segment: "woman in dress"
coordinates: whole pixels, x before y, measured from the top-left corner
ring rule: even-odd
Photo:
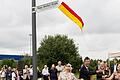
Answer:
[[[74,74],[73,74],[71,70],[72,70],[72,68],[70,64],[66,64],[68,65],[65,65],[65,68],[63,72],[61,72],[58,78],[58,80],[77,80],[77,79]]]

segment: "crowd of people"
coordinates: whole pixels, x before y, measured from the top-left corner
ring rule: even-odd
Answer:
[[[37,71],[38,75],[38,80],[42,80],[40,79],[47,80],[75,80],[77,79],[72,72],[72,67],[70,63],[69,65],[69,63],[63,66],[61,62],[62,61],[59,61],[57,66],[54,65],[56,64],[52,64],[51,68],[49,70],[47,66],[48,65],[44,65],[44,67],[41,72],[39,69],[40,68],[37,68],[38,72]],[[21,71],[17,70],[17,68],[13,68],[5,66],[2,67],[0,71],[0,80],[33,80],[33,68],[31,64],[28,68],[28,65],[25,65],[24,69]]]
[[[41,79],[45,80],[93,80],[93,79],[91,79],[91,75],[96,75],[96,79],[94,79],[95,80],[120,80],[120,64],[118,64],[116,59],[114,59],[114,64],[112,66],[108,66],[107,62],[99,60],[98,61],[96,67],[95,65],[96,69],[97,70],[91,70],[89,66],[91,61],[89,57],[86,57],[84,60],[83,64],[81,65],[79,70],[80,72],[79,78],[76,78],[76,77],[72,72],[73,69],[71,64],[67,63],[69,64],[62,65],[61,61],[59,61],[57,66],[54,65],[56,64],[52,64],[50,69],[49,67],[48,69],[47,65],[44,65],[44,67],[41,72],[38,68],[38,78],[41,80]],[[33,80],[33,68],[31,64],[28,68],[28,65],[25,65],[25,68],[21,71],[23,72],[18,71],[17,68],[13,68],[5,66],[2,67],[0,71],[0,80]]]
[[[89,57],[86,57],[84,60],[83,64],[80,66],[80,71],[79,69],[80,73],[79,78],[76,78],[74,74],[72,72],[72,65],[70,64],[69,63],[63,66],[62,66],[60,61],[59,61],[57,66],[55,67],[54,63],[49,71],[49,69],[48,69],[47,65],[45,65],[43,70],[42,71],[43,77],[44,75],[43,79],[46,80],[120,80],[120,64],[118,64],[116,59],[114,59],[114,64],[110,66],[111,65],[108,65],[106,61],[99,60],[97,61],[97,65],[95,66],[96,68],[95,70],[91,70],[90,67],[90,62],[91,62]],[[91,78],[92,75],[96,75],[96,78],[95,79]]]
[[[52,64],[51,68],[49,71],[47,65],[45,65],[43,70],[42,71],[43,79],[46,80],[77,80],[77,79],[73,73],[72,72],[72,65],[70,64],[69,63],[63,66],[62,64],[61,66],[61,61],[59,61],[57,66],[54,65],[56,64]]]
[[[97,65],[96,66],[96,70],[92,70],[89,68],[90,62],[90,58],[86,57],[84,60],[84,62],[82,66],[80,68],[80,77],[78,77],[82,80],[91,80],[90,76],[95,74],[96,76],[97,74],[97,79],[95,80],[120,80],[120,64],[117,64],[117,60],[115,58],[114,60],[114,64],[112,66],[108,66],[107,62],[103,61],[101,61],[99,60]]]
[[[29,68],[28,65],[25,65],[25,69],[24,67],[23,71],[20,71],[16,68],[7,67],[7,65],[4,65],[0,70],[0,80],[32,80],[33,74],[33,68],[31,64]]]

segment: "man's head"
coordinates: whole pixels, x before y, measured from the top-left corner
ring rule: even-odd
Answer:
[[[55,68],[55,64],[52,64],[52,68]]]
[[[25,69],[29,68],[28,67],[28,65],[25,65]]]
[[[61,61],[58,61],[58,65],[61,65]]]
[[[11,67],[9,65],[8,70],[11,70]]]
[[[47,69],[47,65],[44,65],[44,68]]]
[[[90,58],[89,57],[85,57],[84,61],[84,65],[87,66],[89,66],[90,62]]]

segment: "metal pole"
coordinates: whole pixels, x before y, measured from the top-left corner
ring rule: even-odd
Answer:
[[[32,53],[33,55],[32,56],[33,70],[33,80],[37,80],[37,60],[36,53],[37,51],[36,46],[37,48],[36,43],[36,12],[33,12],[34,10],[33,6],[34,8],[36,5],[36,0],[32,0]]]

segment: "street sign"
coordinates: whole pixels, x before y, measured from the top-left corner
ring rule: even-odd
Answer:
[[[59,5],[59,1],[54,1],[49,3],[48,3],[37,6],[36,6],[35,10],[36,12],[40,12],[54,8],[58,6]]]

